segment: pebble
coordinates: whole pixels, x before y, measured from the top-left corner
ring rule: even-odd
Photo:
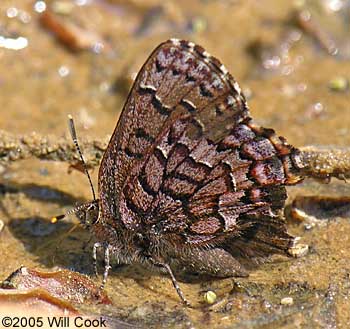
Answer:
[[[330,80],[328,84],[329,88],[333,91],[342,92],[347,90],[349,86],[349,80],[344,77],[340,77],[337,77]]]
[[[215,292],[210,290],[208,291],[204,294],[204,299],[207,304],[211,304],[215,303],[215,302],[217,298],[217,296]]]
[[[285,297],[281,299],[281,302],[280,300],[281,305],[285,305],[289,306],[294,304],[294,301],[292,297]]]
[[[309,249],[309,246],[306,244],[297,244],[297,245],[291,248],[289,248],[288,253],[292,256],[296,258],[299,258],[304,256],[308,253]]]

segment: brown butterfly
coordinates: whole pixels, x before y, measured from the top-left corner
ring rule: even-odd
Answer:
[[[250,117],[246,101],[237,83],[224,66],[201,47],[190,42],[173,39],[161,44],[154,50],[138,74],[101,163],[98,176],[99,198],[77,208],[80,221],[90,229],[98,242],[94,248],[94,259],[98,246],[105,249],[106,267],[104,277],[105,282],[109,268],[109,255],[124,263],[141,262],[165,268],[171,276],[174,285],[181,299],[187,303],[177,283],[172,270],[175,266],[217,277],[248,276],[247,271],[243,264],[251,263],[275,253],[288,254],[288,250],[294,245],[295,239],[287,233],[285,222],[281,214],[286,198],[285,185],[297,184],[302,178],[300,171],[302,167],[298,150],[287,143],[284,138],[276,136],[273,130],[263,128],[255,124]]]

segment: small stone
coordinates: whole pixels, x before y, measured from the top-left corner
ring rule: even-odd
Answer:
[[[292,256],[296,258],[298,258],[302,257],[306,255],[309,249],[309,246],[306,244],[298,244],[293,247],[289,248],[288,253]]]
[[[280,303],[281,305],[285,305],[289,306],[294,304],[294,301],[292,297],[285,297],[281,299]]]
[[[4,223],[1,219],[0,221],[0,233],[3,229],[4,227]]]
[[[207,291],[204,295],[204,299],[207,304],[211,304],[215,303],[215,302],[217,298],[216,292],[208,290],[210,291]]]
[[[340,77],[333,78],[333,79],[329,81],[328,85],[330,89],[330,90],[340,92],[346,91],[349,87],[349,80],[344,77],[338,76]]]

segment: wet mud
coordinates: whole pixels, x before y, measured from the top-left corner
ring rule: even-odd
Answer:
[[[274,129],[296,147],[326,145],[349,148],[350,100],[348,85],[350,73],[349,1],[338,1],[339,6],[334,8],[335,1],[224,1],[128,1],[116,0],[70,1],[66,0],[46,2],[55,17],[42,18],[42,1],[16,0],[1,0],[0,8],[0,129],[12,136],[27,135],[53,136],[53,142],[69,138],[66,115],[73,114],[80,139],[105,141],[112,133],[135,74],[153,49],[161,42],[172,37],[187,39],[199,44],[221,60],[238,81],[247,97],[253,118],[260,124]],[[286,212],[289,232],[301,237],[301,242],[309,245],[309,252],[301,258],[274,257],[251,272],[248,278],[218,280],[180,275],[179,281],[185,295],[193,304],[192,309],[182,306],[168,277],[137,265],[125,266],[114,264],[105,289],[113,305],[78,305],[79,310],[85,314],[104,314],[112,324],[148,328],[346,328],[350,326],[350,220],[347,206],[350,186],[346,181],[332,179],[329,184],[320,184],[313,180],[307,180],[295,187],[289,187]],[[76,204],[92,198],[87,179],[79,170],[73,170],[64,158],[39,159],[34,155],[22,160],[0,162],[0,280],[4,280],[22,265],[44,271],[66,268],[90,275],[98,285],[103,277],[93,277],[92,248],[89,233],[78,227],[71,234],[66,234],[77,222],[73,217],[53,225],[49,218],[67,211]],[[217,297],[214,304],[205,303],[204,294],[213,290]],[[344,211],[331,211],[332,203],[322,204],[322,197],[329,202],[329,197],[341,200],[332,204],[336,208],[342,206]],[[58,34],[52,26],[52,19],[59,28],[68,41]],[[92,170],[93,182],[97,186],[97,167]],[[303,216],[293,216],[293,210],[296,206]],[[102,254],[98,271],[103,272]],[[310,224],[310,216],[318,219]]]

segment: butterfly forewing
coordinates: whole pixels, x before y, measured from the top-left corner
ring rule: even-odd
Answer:
[[[282,207],[286,198],[284,185],[297,182],[299,178],[293,173],[290,155],[293,150],[286,142],[276,137],[273,131],[258,127],[250,119],[246,103],[238,85],[220,62],[211,56],[202,48],[186,41],[170,40],[160,45],[151,55],[138,74],[101,164],[99,176],[99,186],[103,220],[109,220],[112,225],[146,233],[169,235],[174,243],[180,242],[195,245],[206,245],[219,242],[242,234],[254,225],[254,219],[259,215],[267,216]]]
[[[206,53],[191,43],[176,41],[169,41],[160,45],[151,55],[140,71],[125,105],[118,124],[110,142],[101,164],[99,186],[104,196],[110,199],[105,204],[105,210],[109,209],[113,216],[117,210],[112,205],[116,204],[122,186],[128,175],[137,172],[144,157],[151,152],[154,142],[164,129],[166,123],[172,118],[184,115],[192,115],[192,132],[196,133],[203,128],[207,120],[217,113],[222,123],[220,129],[207,128],[207,133],[216,136],[223,134],[222,130],[226,130],[224,124],[228,117],[235,115],[242,118],[246,116],[247,112],[243,98],[232,86],[235,83],[218,61],[209,61]],[[227,110],[228,105],[233,99],[240,106],[231,105],[231,111]],[[212,64],[217,62],[217,67]]]

